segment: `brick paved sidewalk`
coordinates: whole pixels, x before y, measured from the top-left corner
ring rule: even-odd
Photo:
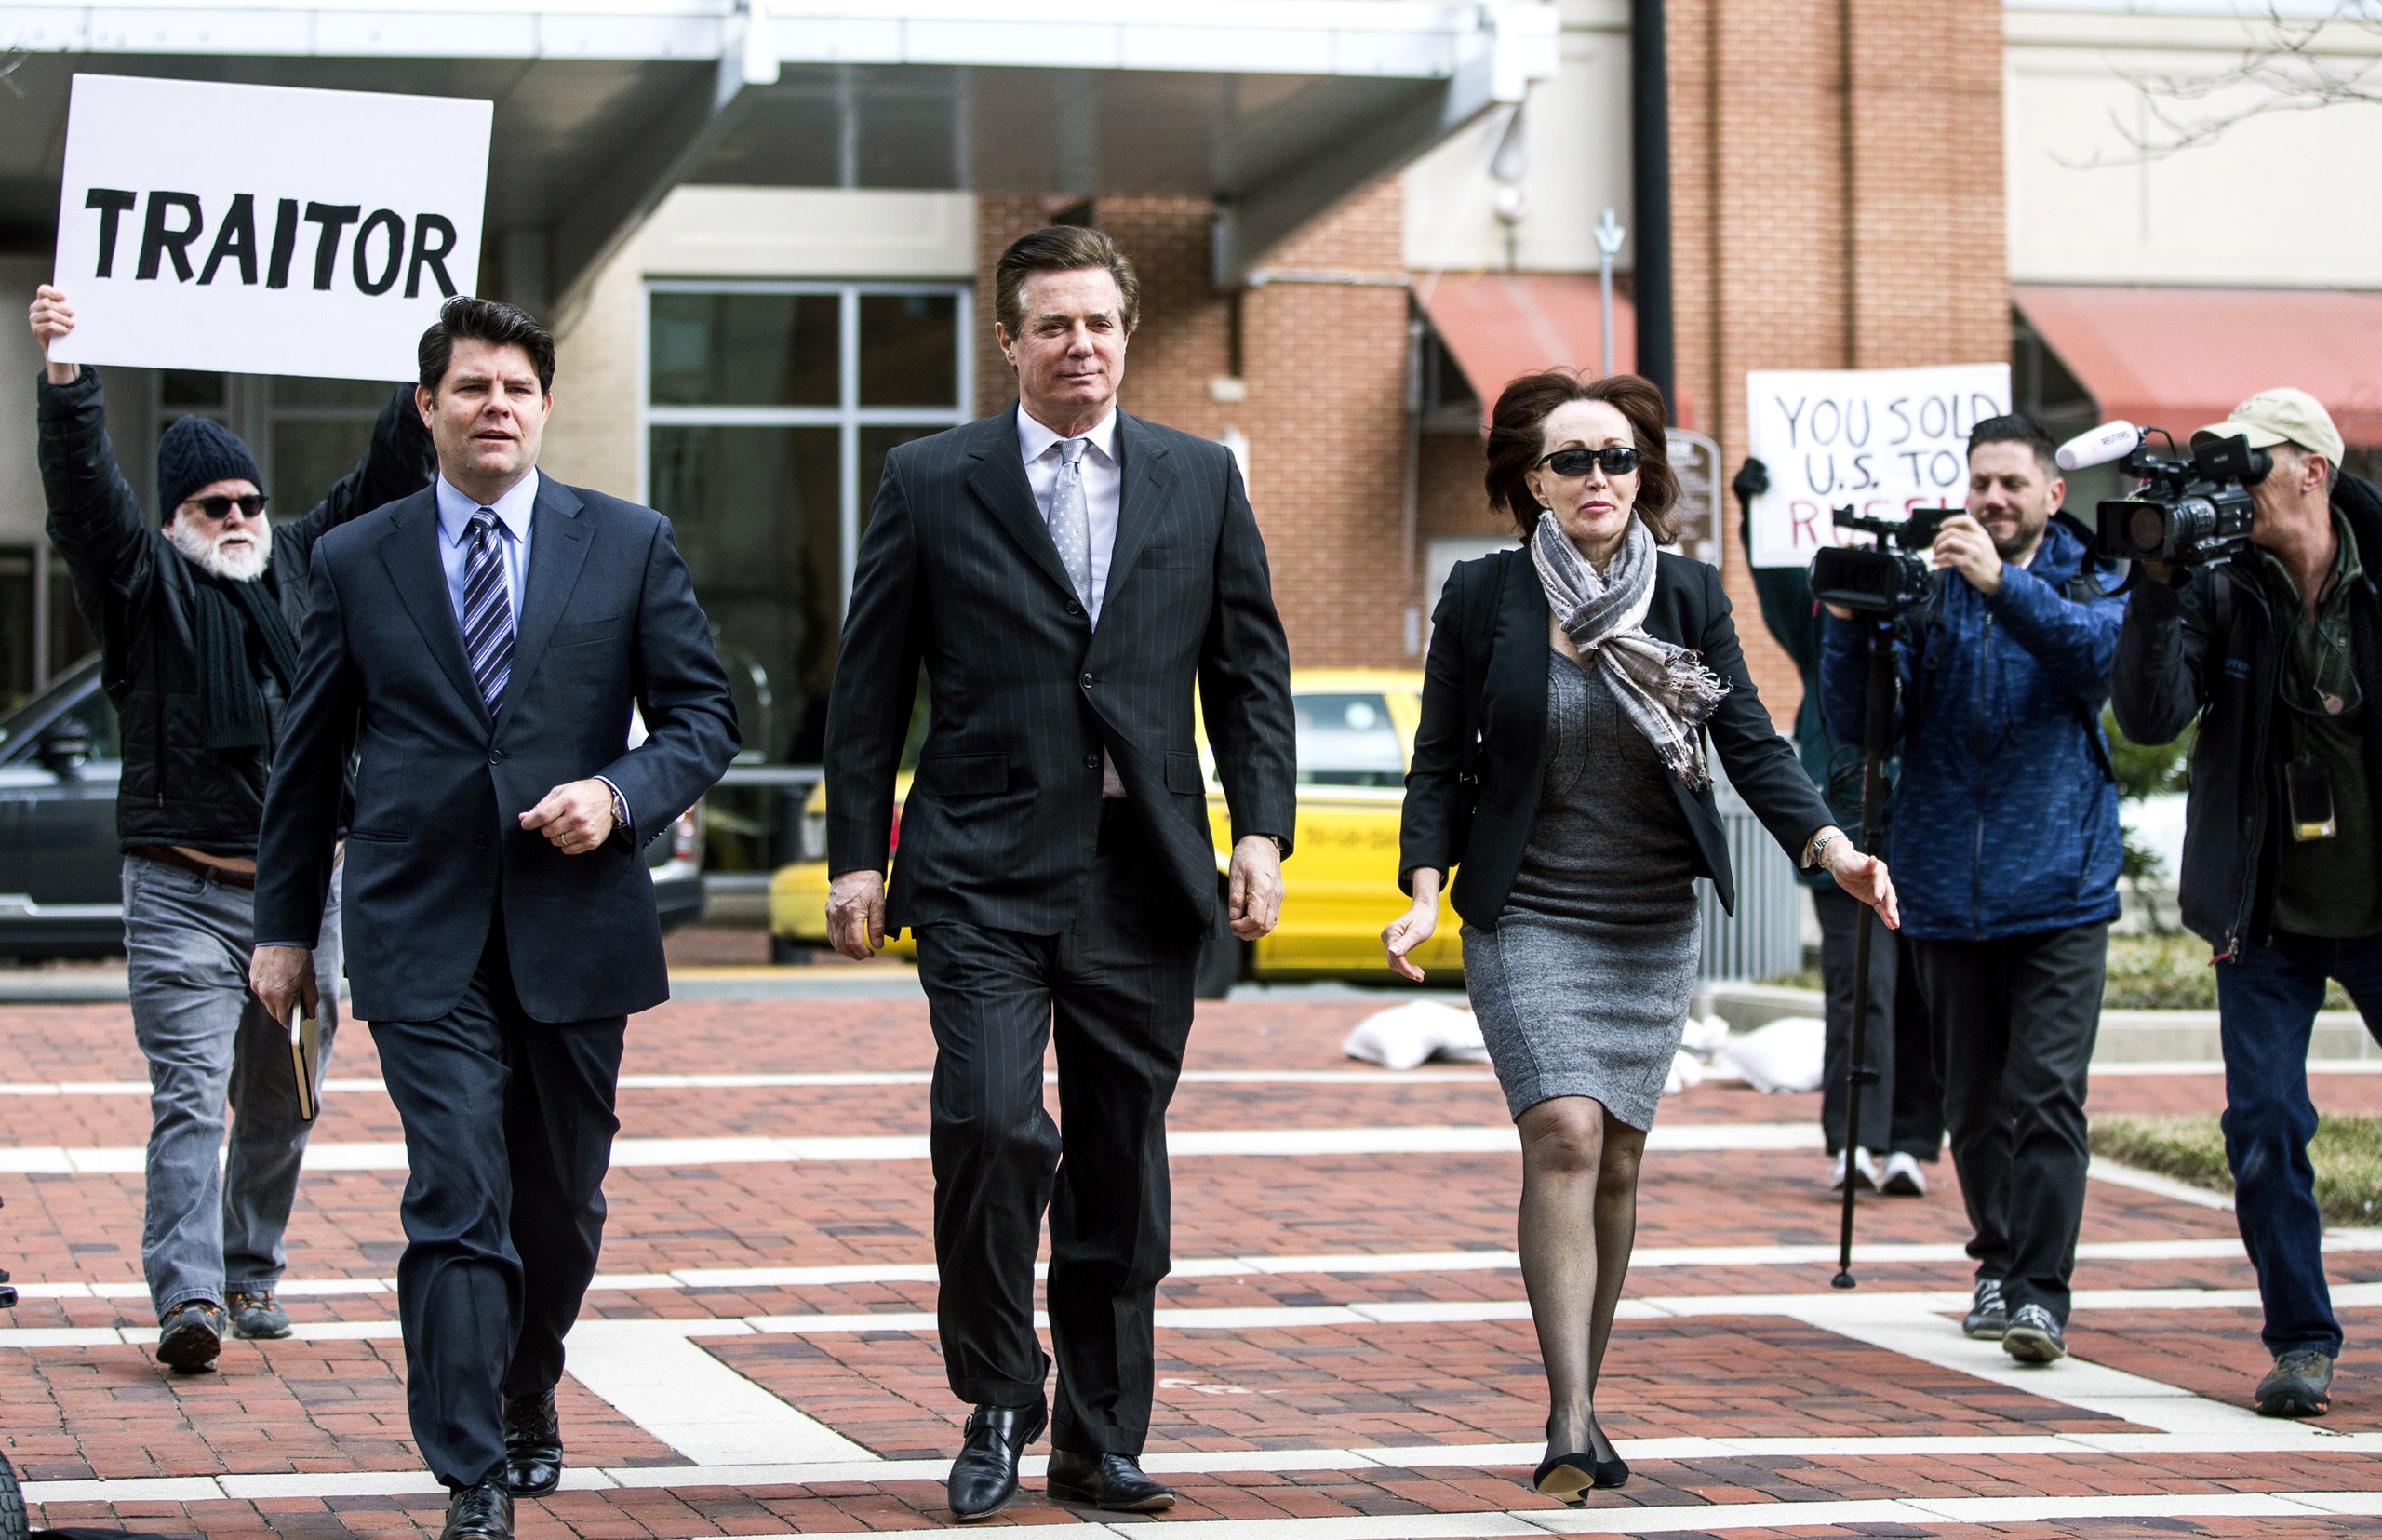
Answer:
[[[2324,1535],[2382,1533],[2382,1359],[2357,1339],[2382,1299],[2382,1238],[2343,1235],[2330,1266],[2352,1335],[2333,1412],[2317,1431],[2260,1421],[2241,1409],[2260,1360],[2253,1281],[2224,1212],[2130,1186],[2091,1184],[2071,1363],[2028,1372],[1956,1332],[1966,1230],[1948,1160],[1926,1199],[1869,1202],[1858,1294],[1827,1290],[1836,1212],[1816,1148],[1657,1149],[1647,1157],[1635,1271],[1599,1402],[1636,1474],[1576,1512],[1524,1491],[1545,1394],[1511,1245],[1519,1159],[1508,1152],[1184,1156],[1174,1162],[1177,1275],[1163,1288],[1158,1403],[1149,1450],[1184,1498],[1164,1523],[1220,1540],[1540,1533],[1594,1529],[1713,1534]],[[919,1158],[631,1167],[613,1172],[608,1248],[562,1398],[576,1488],[521,1508],[524,1540],[624,1540],[934,1527],[945,1522],[938,1480],[957,1436],[931,1326],[930,1175]],[[0,1329],[0,1441],[33,1483],[43,1520],[243,1537],[435,1534],[442,1512],[407,1438],[393,1293],[400,1171],[310,1172],[290,1229],[293,1342],[229,1345],[218,1375],[166,1376],[146,1357],[138,1174],[0,1173],[5,1263],[34,1290]],[[676,1004],[633,1024],[628,1076],[892,1074],[893,1084],[630,1085],[621,1102],[631,1138],[921,1134],[930,1042],[914,1002]],[[1177,1131],[1503,1128],[1503,1103],[1484,1076],[1434,1066],[1430,1078],[1191,1081],[1177,1101]],[[1189,1067],[1242,1074],[1354,1071],[1336,1048],[1364,1002],[1267,1000],[1203,1006]],[[0,1090],[141,1078],[120,1006],[0,1010]],[[146,1136],[138,1088],[0,1096],[0,1145],[127,1146]],[[1817,1101],[1707,1085],[1665,1104],[1661,1127],[1741,1145],[1813,1118]],[[318,1142],[357,1144],[398,1137],[365,1030],[343,1038]],[[756,1410],[747,1431],[707,1429],[607,1376],[623,1357],[656,1355]],[[2107,1076],[2093,1088],[2095,1112],[2215,1110],[2222,1080],[2206,1075]],[[1158,1524],[1099,1525],[1044,1502],[1037,1492],[992,1527],[1144,1533]],[[2322,1076],[2321,1105],[2382,1111],[2382,1076]]]

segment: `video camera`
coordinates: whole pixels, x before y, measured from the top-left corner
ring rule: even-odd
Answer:
[[[1833,526],[1875,535],[1875,547],[1825,547],[1816,554],[1810,569],[1809,585],[1815,600],[1866,614],[1894,616],[1928,596],[1931,565],[1916,554],[1931,548],[1945,520],[1963,511],[1957,508],[1914,508],[1906,519],[1894,520],[1857,516],[1851,505],[1832,510]]]
[[[2127,561],[2148,560],[2193,566],[2223,558],[2247,541],[2255,516],[2250,489],[2271,471],[2271,456],[2250,446],[2241,434],[2192,446],[2188,458],[2162,458],[2153,453],[2148,440],[2155,434],[2175,449],[2172,435],[2161,428],[2138,428],[2121,420],[2096,428],[2061,447],[2054,458],[2062,470],[2075,470],[2122,459],[2125,471],[2144,482],[2133,497],[2099,502],[2095,550],[2100,555]]]

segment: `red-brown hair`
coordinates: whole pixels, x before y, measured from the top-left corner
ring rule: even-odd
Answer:
[[[1615,407],[1628,422],[1640,457],[1639,492],[1633,510],[1661,544],[1677,539],[1677,521],[1669,515],[1678,496],[1678,482],[1667,462],[1665,407],[1660,391],[1651,381],[1630,373],[1590,378],[1577,371],[1559,368],[1522,376],[1507,382],[1492,408],[1487,441],[1486,489],[1492,507],[1502,506],[1511,514],[1525,541],[1536,528],[1542,508],[1528,484],[1527,475],[1544,454],[1544,422],[1558,408],[1573,401],[1601,401]]]

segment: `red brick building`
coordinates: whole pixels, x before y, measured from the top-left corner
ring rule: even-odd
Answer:
[[[1713,436],[1728,467],[1744,457],[1744,372],[1757,368],[1885,367],[2006,359],[2011,328],[2003,235],[2001,7],[1994,0],[1853,0],[1824,7],[1785,0],[1671,0],[1668,36],[1679,424]],[[1479,437],[1456,412],[1435,411],[1418,433],[1409,395],[1409,328],[1434,282],[1468,282],[1475,275],[1409,272],[1405,182],[1394,175],[1342,203],[1265,256],[1258,286],[1220,293],[1210,281],[1210,205],[1188,199],[978,198],[976,292],[989,298],[994,260],[1015,234],[1054,217],[1092,222],[1116,236],[1141,267],[1145,294],[1122,394],[1127,408],[1205,436],[1245,442],[1244,462],[1297,664],[1419,666],[1415,619],[1435,602],[1425,552],[1433,538],[1509,535],[1510,522],[1486,506]],[[1784,723],[1800,698],[1793,670],[1760,628],[1730,509],[1724,571],[1764,698]],[[987,412],[1011,397],[1009,374],[989,337],[989,305],[981,305],[975,400]],[[1536,362],[1596,368],[1597,358],[1551,340]],[[1626,110],[1600,114],[1614,131],[1626,131]],[[1469,382],[1490,396],[1503,381]]]

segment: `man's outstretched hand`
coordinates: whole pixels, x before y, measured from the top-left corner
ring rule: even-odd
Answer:
[[[856,869],[833,877],[825,907],[829,943],[840,953],[855,960],[868,960],[885,944],[885,880],[882,873],[872,869]]]
[[[293,1005],[301,1001],[311,1015],[319,1012],[318,988],[309,948],[287,945],[261,945],[254,948],[249,974],[250,987],[278,1024],[288,1028]]]

